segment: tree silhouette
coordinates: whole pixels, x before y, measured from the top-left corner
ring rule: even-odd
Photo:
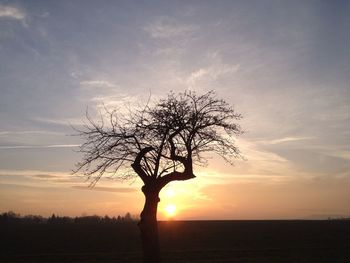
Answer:
[[[83,160],[77,164],[77,171],[82,171],[91,181],[93,185],[105,174],[110,173],[124,179],[128,179],[135,175],[139,176],[143,183],[142,191],[145,197],[145,204],[140,216],[139,225],[143,247],[144,257],[144,262],[151,263],[160,262],[157,220],[157,208],[161,189],[172,181],[182,181],[195,178],[193,168],[194,164],[200,164],[205,162],[204,152],[216,153],[230,163],[241,154],[234,143],[234,137],[242,133],[240,126],[235,122],[241,119],[241,115],[236,113],[232,107],[223,100],[217,98],[215,92],[211,91],[201,95],[189,91],[180,94],[171,93],[164,99],[158,101],[152,105],[147,104],[145,107],[134,110],[124,115],[116,109],[111,111],[106,109],[99,122],[93,121],[87,113],[88,122],[78,134],[84,138],[85,143],[81,145],[80,150],[83,155]]]

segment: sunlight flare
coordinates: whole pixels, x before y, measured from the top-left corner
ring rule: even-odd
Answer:
[[[165,210],[167,217],[173,217],[176,213],[176,206],[174,204],[170,204],[166,206]]]

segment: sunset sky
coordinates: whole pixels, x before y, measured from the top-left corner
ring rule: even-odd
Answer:
[[[350,217],[350,1],[273,1],[267,0],[245,1],[10,1],[0,1],[0,212],[13,211],[23,214],[60,215],[78,216],[84,214],[110,215],[139,214],[143,205],[140,180],[121,182],[112,178],[103,178],[93,190],[88,188],[89,183],[79,174],[71,175],[74,164],[82,158],[76,151],[81,143],[71,126],[82,125],[87,107],[92,114],[104,103],[108,107],[145,102],[150,94],[154,100],[172,91],[194,90],[199,93],[214,90],[245,117],[239,123],[246,132],[236,140],[246,160],[235,160],[235,166],[231,166],[216,156],[212,156],[206,167],[195,167],[195,180],[173,183],[162,191],[159,207],[159,219],[167,219],[167,211],[176,219],[276,219]]]

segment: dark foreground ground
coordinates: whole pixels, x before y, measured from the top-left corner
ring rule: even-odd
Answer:
[[[328,221],[214,221],[160,222],[160,230],[163,262],[169,262],[278,262],[350,262],[350,220],[330,220]],[[137,224],[133,222],[127,222],[116,224],[0,224],[0,262],[142,262]]]

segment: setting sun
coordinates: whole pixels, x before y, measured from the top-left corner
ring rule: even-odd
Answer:
[[[166,206],[165,211],[167,216],[169,217],[173,217],[176,213],[176,206],[174,204],[170,204]]]

